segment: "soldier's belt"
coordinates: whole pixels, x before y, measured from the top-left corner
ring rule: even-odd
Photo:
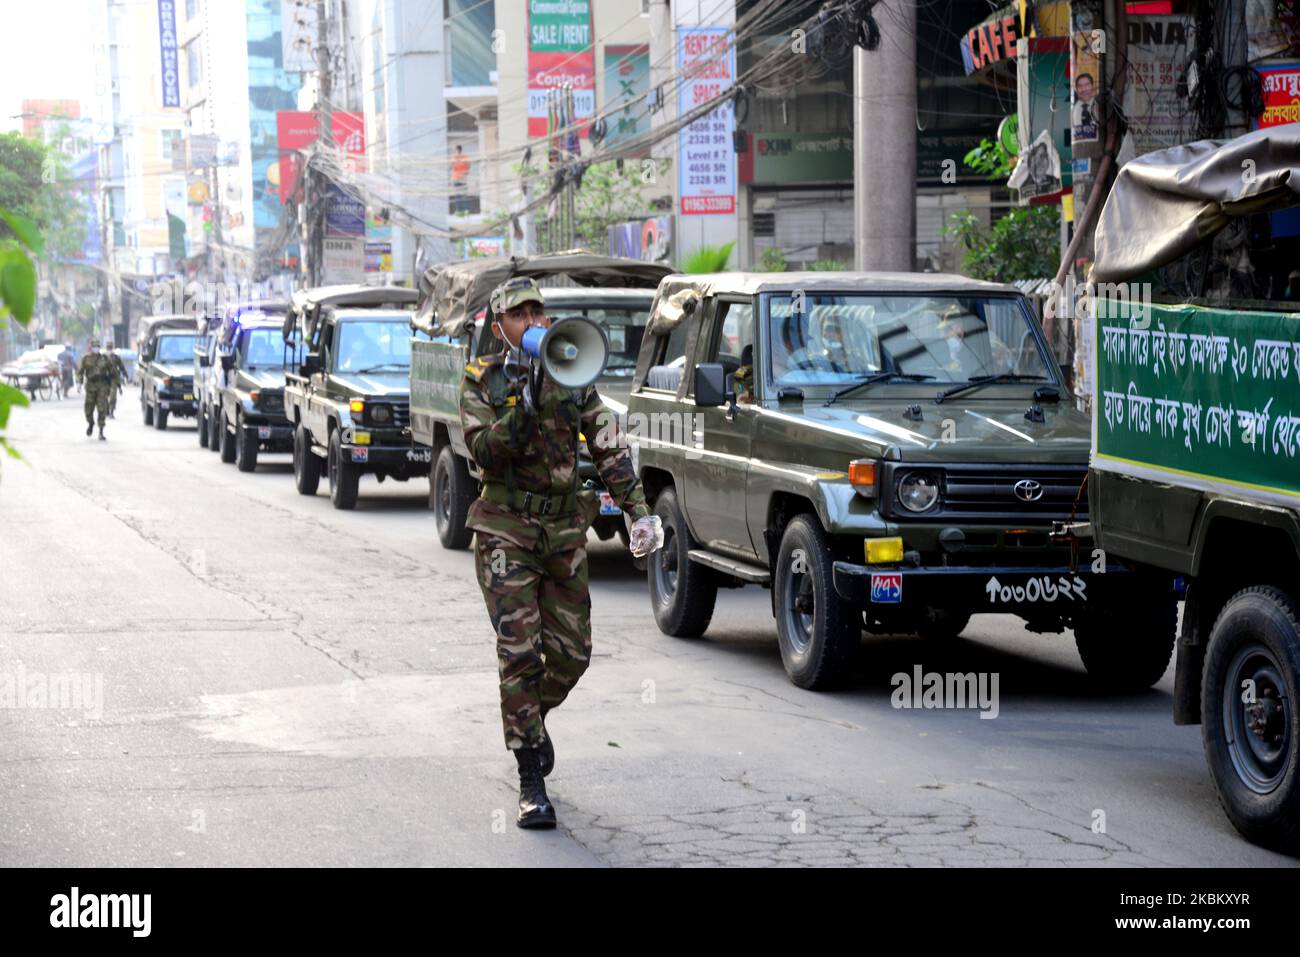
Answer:
[[[484,483],[480,497],[486,500],[524,513],[536,515],[565,515],[572,514],[578,510],[578,502],[576,493],[553,494],[511,489],[501,483]]]

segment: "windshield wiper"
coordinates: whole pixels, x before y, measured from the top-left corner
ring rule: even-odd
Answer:
[[[973,376],[967,382],[952,387],[937,394],[935,399],[936,404],[941,403],[946,399],[957,394],[991,384],[1006,382],[1045,381],[1047,377],[1040,375],[1024,375],[1012,373],[998,373],[1000,374]]]
[[[935,378],[929,374],[903,373],[892,371],[883,371],[875,373],[837,391],[823,405],[828,406],[843,397],[859,389],[884,381],[922,381]]]
[[[386,362],[373,366],[357,370],[357,374],[362,374],[379,372],[384,371],[390,368],[395,368],[399,370],[403,370],[409,368],[408,364],[393,362]]]

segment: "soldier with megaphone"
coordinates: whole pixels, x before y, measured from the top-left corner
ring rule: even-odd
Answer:
[[[608,492],[631,518],[630,551],[639,558],[663,544],[659,520],[651,514],[613,419],[592,384],[604,367],[609,349],[603,328],[585,319],[566,319],[553,325],[545,315],[542,292],[531,278],[517,277],[499,285],[491,294],[489,320],[505,349],[478,358],[467,366],[460,396],[460,413],[466,444],[484,479],[481,495],[470,507],[466,524],[476,532],[476,571],[497,639],[501,706],[506,746],[515,754],[520,776],[519,827],[554,828],[557,818],[542,781],[554,765],[554,749],[544,723],[547,713],[563,702],[587,667],[591,652],[590,604],[585,546],[588,530],[600,507],[595,493],[579,486],[578,449],[581,434]]]

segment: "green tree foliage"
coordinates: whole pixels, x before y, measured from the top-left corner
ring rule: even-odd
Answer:
[[[659,192],[657,184],[667,168],[663,161],[627,160],[621,173],[615,161],[595,163],[587,167],[575,197],[575,228],[579,247],[603,251],[608,245],[607,232],[609,226],[646,216],[650,205],[650,197]]]
[[[0,207],[33,223],[45,239],[44,250],[55,258],[72,257],[80,251],[85,240],[87,227],[75,180],[71,177],[65,155],[37,140],[26,138],[15,132],[0,134]],[[0,239],[15,237],[11,224],[0,223]]]
[[[766,272],[784,272],[788,269],[786,257],[780,247],[767,247],[760,256],[760,270]]]
[[[963,272],[976,279],[1004,282],[1055,276],[1059,257],[1059,208],[1052,204],[1015,208],[988,228],[969,211],[954,213],[945,228],[945,235],[961,243],[966,250],[963,260]]]
[[[688,274],[705,274],[725,271],[729,262],[735,243],[729,242],[720,246],[703,245],[699,247],[681,261],[680,268],[681,272]]]
[[[8,235],[15,238],[0,237],[0,328],[10,320],[25,326],[30,322],[36,294],[36,270],[27,250],[39,256],[43,249],[42,237],[30,220],[0,208],[0,224]],[[0,449],[16,459],[20,456],[4,435],[12,407],[28,406],[28,400],[21,390],[0,382]]]

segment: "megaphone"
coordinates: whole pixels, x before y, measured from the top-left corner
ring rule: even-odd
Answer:
[[[609,348],[606,332],[601,325],[585,317],[573,316],[559,320],[548,328],[530,327],[522,334],[521,350],[540,363],[544,371],[561,387],[569,389],[583,388],[594,382],[604,369],[608,358]]]

